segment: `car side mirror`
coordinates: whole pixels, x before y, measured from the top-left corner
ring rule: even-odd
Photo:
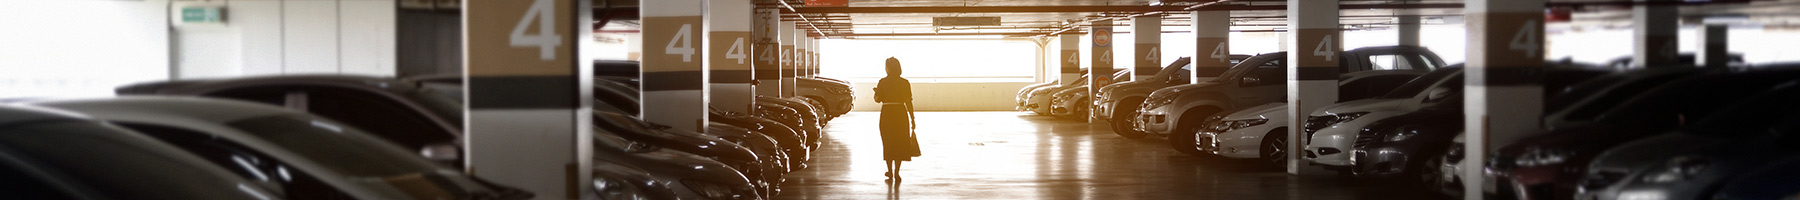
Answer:
[[[1441,101],[1450,96],[1452,92],[1450,88],[1444,87],[1439,87],[1431,89],[1427,92],[1427,96],[1423,102],[1434,102]]]
[[[1240,85],[1247,85],[1245,86],[1254,85],[1258,85],[1262,82],[1259,78],[1251,77],[1247,77],[1240,79]]]
[[[442,143],[438,144],[433,144],[422,147],[420,151],[421,156],[430,160],[445,162],[453,162],[460,159],[460,148],[458,145],[450,143]]]

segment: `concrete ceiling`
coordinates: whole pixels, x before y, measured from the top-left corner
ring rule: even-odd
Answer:
[[[1053,32],[1084,20],[1119,17],[1147,13],[1143,12],[978,12],[963,13],[932,12],[928,13],[819,13],[787,14],[785,19],[799,21],[801,15],[827,36],[843,36],[896,34],[983,34],[1023,36]],[[1033,7],[1040,6],[1183,7],[1215,0],[933,0],[849,0],[849,7],[861,8],[898,7]],[[1786,23],[1800,14],[1800,0],[1755,0],[1750,3],[1741,3],[1710,5],[1682,5],[1683,18],[1694,19],[1709,15],[1744,15],[1762,23]],[[1577,21],[1585,23],[1629,23],[1630,15],[1628,4],[1634,0],[1549,0],[1553,7],[1575,10]],[[1235,31],[1265,31],[1285,29],[1285,10],[1239,10],[1232,13]],[[1383,28],[1392,23],[1392,17],[1404,12],[1396,9],[1346,9],[1341,11],[1342,22],[1348,28]],[[1001,26],[933,27],[932,17],[1001,17]],[[1410,9],[1425,18],[1427,24],[1442,21],[1456,22],[1463,12],[1460,8]],[[1406,2],[1395,0],[1343,0],[1339,3],[1347,6],[1354,5],[1394,6],[1398,4],[1460,4],[1463,0],[1425,0]],[[1161,12],[1165,31],[1183,31],[1189,19],[1185,11]],[[1285,0],[1238,0],[1226,4],[1249,6],[1285,6]],[[767,7],[783,7],[780,1],[765,1],[758,4]],[[786,6],[804,7],[803,0],[787,0]],[[1130,20],[1114,20],[1116,26],[1127,26]],[[1675,1],[1684,4],[1698,4],[1706,2],[1686,1]],[[1432,20],[1436,18],[1448,18],[1453,20]],[[1714,0],[1720,2],[1746,0]]]

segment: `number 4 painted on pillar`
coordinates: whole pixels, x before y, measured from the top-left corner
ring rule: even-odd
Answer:
[[[563,43],[562,36],[556,32],[555,19],[555,10],[553,7],[553,0],[535,0],[511,31],[509,38],[510,47],[536,47],[540,48],[540,60],[554,60],[556,55],[555,49]],[[526,30],[535,18],[538,28],[538,34],[534,35],[525,35]]]
[[[1079,64],[1079,53],[1077,52],[1073,53],[1067,56],[1069,58],[1065,61],[1071,64]]]
[[[1541,43],[1538,42],[1538,35],[1541,31],[1538,31],[1537,20],[1527,20],[1509,42],[1509,49],[1525,51],[1528,57],[1535,57],[1542,56],[1537,52],[1542,48]]]
[[[1148,51],[1147,55],[1144,59],[1148,61],[1160,61],[1159,56],[1160,52],[1159,47],[1154,47]]]
[[[724,56],[727,59],[735,59],[737,62],[737,64],[745,64],[746,60],[749,57],[744,53],[748,51],[746,51],[744,45],[745,38],[739,36],[728,49]]]
[[[1315,48],[1312,52],[1314,56],[1323,56],[1326,61],[1333,61],[1335,54],[1335,49],[1331,49],[1333,42],[1333,36],[1327,33],[1322,40]]]
[[[683,24],[665,47],[665,54],[677,54],[682,55],[682,62],[692,62],[693,56],[696,52],[694,48],[692,48],[692,24]]]
[[[1226,42],[1220,42],[1213,50],[1209,57],[1212,58],[1219,59],[1220,62],[1229,62],[1229,56],[1226,52]]]

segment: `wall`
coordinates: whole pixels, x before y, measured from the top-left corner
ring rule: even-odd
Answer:
[[[167,79],[169,65],[168,14],[165,0],[122,1],[0,0],[0,98],[60,96],[111,96],[114,85]]]
[[[1033,83],[1023,82],[950,83],[915,82],[912,84],[915,111],[1012,111],[1016,105],[1015,99],[1018,89]],[[880,104],[874,102],[873,93],[875,82],[855,82],[855,91],[853,92],[856,97],[853,110],[858,111],[879,111]]]
[[[226,1],[204,1],[204,3],[223,5],[227,16],[224,26],[174,26],[175,55],[174,78],[181,79],[287,74],[353,74],[383,76],[396,75],[396,3],[392,0],[230,0]],[[201,2],[197,1],[178,1],[177,4]]]

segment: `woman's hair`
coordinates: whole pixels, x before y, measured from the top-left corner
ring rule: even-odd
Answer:
[[[886,68],[888,76],[892,77],[896,77],[900,76],[902,72],[901,65],[897,58],[891,57],[886,60]]]

